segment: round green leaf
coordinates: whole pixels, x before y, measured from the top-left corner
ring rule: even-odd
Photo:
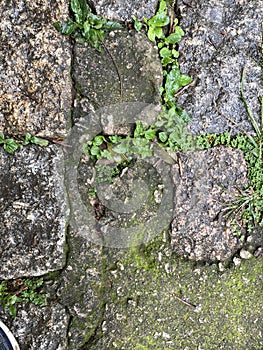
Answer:
[[[167,133],[165,132],[160,132],[158,136],[161,142],[164,143],[167,141],[168,137]]]

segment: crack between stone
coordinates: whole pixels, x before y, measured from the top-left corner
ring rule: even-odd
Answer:
[[[107,260],[108,256],[106,252],[104,247],[102,247],[102,255],[101,260],[102,258],[101,273],[102,274],[99,295],[99,301],[100,299],[99,309],[100,315],[96,324],[93,329],[90,333],[89,337],[85,342],[84,344],[80,346],[78,350],[88,350],[90,349],[92,345],[96,344],[99,339],[103,336],[102,325],[104,321],[104,318],[106,307],[107,302],[105,298],[106,290],[106,284],[108,271],[107,270]]]

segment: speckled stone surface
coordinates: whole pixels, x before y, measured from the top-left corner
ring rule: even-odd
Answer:
[[[148,19],[152,17],[155,13],[158,4],[158,0],[132,0],[134,1],[126,0],[94,0],[90,2],[93,3],[97,13],[101,16],[114,20],[125,21],[132,22],[132,15],[135,15],[137,19],[141,20],[145,17]]]
[[[21,134],[28,132],[50,137],[64,136],[70,119],[71,99],[71,82],[70,77],[71,57],[69,40],[57,32],[53,25],[54,21],[61,21],[68,17],[68,2],[64,0],[51,1],[47,0],[40,1],[18,0],[2,0],[0,11],[0,33],[1,37],[0,48],[0,130],[12,135]]]
[[[242,1],[226,0],[206,0],[202,1],[194,0],[186,2],[179,0],[178,5],[180,13],[180,24],[186,35],[179,46],[181,70],[191,76],[195,82],[194,86],[190,87],[182,93],[179,102],[189,113],[193,118],[190,125],[193,133],[221,133],[230,129],[235,133],[241,133],[245,130],[253,131],[243,104],[240,98],[240,82],[243,68],[246,64],[246,71],[244,89],[248,105],[258,119],[260,114],[260,104],[257,99],[263,92],[261,81],[261,70],[259,65],[261,57],[263,5],[263,0]],[[238,126],[230,121],[230,117]]]
[[[181,175],[179,172],[179,166],[175,165],[173,171],[173,176],[175,191],[175,200],[174,219],[172,223],[171,238],[171,243],[174,251],[180,256],[196,260],[211,261],[216,261],[225,260],[233,256],[238,249],[242,246],[242,242],[234,235],[234,229],[232,224],[226,220],[222,210],[225,203],[231,202],[238,193],[238,188],[242,189],[247,184],[246,173],[246,165],[242,152],[226,147],[222,146],[203,151],[187,152],[181,155],[182,162]]]
[[[227,259],[242,247],[242,243],[231,233],[220,212],[222,200],[229,200],[236,192],[236,186],[246,183],[246,168],[241,152],[224,147],[181,154],[181,167],[175,164],[172,171],[174,186],[169,187],[171,195],[175,192],[175,206],[171,238],[164,232],[146,245],[142,244],[134,249],[115,249],[97,246],[90,238],[92,231],[88,229],[86,238],[68,222],[66,194],[63,183],[67,178],[61,173],[62,151],[57,145],[44,148],[30,145],[12,156],[0,151],[0,266],[0,279],[10,279],[33,275],[43,275],[45,282],[40,292],[48,295],[47,306],[41,308],[30,303],[17,305],[17,319],[10,317],[9,312],[0,302],[0,316],[17,338],[21,350],[152,349],[262,349],[262,257],[240,260],[235,268],[229,263],[199,264],[198,260],[215,261]],[[1,95],[0,127],[12,134],[28,131],[45,135],[64,135],[71,102],[69,67],[68,40],[54,31],[51,22],[66,19],[69,1],[43,0],[5,1],[0,10],[2,17],[0,27],[5,48],[9,40],[12,44],[1,59],[3,68],[0,72],[5,91]],[[75,91],[74,121],[90,121],[79,125],[90,133],[90,126],[115,131],[111,112],[108,119],[88,114],[108,104],[123,102],[160,102],[158,89],[162,82],[162,73],[157,51],[153,44],[148,42],[144,33],[123,30],[110,35],[106,42],[121,74],[124,94],[121,99],[118,75],[112,59],[108,53],[77,45],[74,50],[73,74]],[[188,21],[202,31],[201,20],[218,22],[218,9],[233,19],[240,14],[236,9],[240,5],[251,22],[251,35],[244,30],[247,19],[239,19],[241,27],[236,22],[237,38],[242,37],[240,47],[246,43],[246,34],[252,43],[259,25],[252,23],[259,16],[256,5],[262,2],[229,1],[217,2],[187,0],[191,7],[180,4],[187,11],[187,17],[182,13],[184,24]],[[151,17],[155,1],[117,1],[96,0],[98,14],[126,21],[132,14]],[[207,56],[202,35],[194,55],[189,51],[191,74],[202,77],[194,90],[185,90],[182,99],[193,91],[193,99],[201,81],[208,85],[212,95],[217,93],[218,62],[213,65],[209,61],[201,62]],[[204,92],[192,106],[190,100],[181,107],[192,108],[194,119],[193,130],[225,131],[221,116],[215,117],[211,105],[212,97]],[[235,93],[227,95],[230,107],[237,95],[241,67],[232,65],[238,58],[229,51],[225,51],[224,65],[230,65],[235,73],[232,81],[224,70],[224,91]],[[258,244],[251,236],[251,248],[245,244],[242,249],[254,255],[254,247],[262,248],[262,234],[258,231]],[[257,94],[257,76],[248,83],[252,92]],[[64,160],[77,170],[77,158]],[[72,149],[73,141],[63,149],[69,153]],[[221,46],[213,55],[222,58]],[[187,62],[182,55],[183,69],[188,70]],[[245,116],[243,106],[239,104],[241,117]],[[186,40],[190,40],[190,32],[186,27]],[[249,60],[248,73],[255,63]],[[161,184],[156,199],[163,193]],[[249,49],[244,45],[247,60]],[[39,79],[39,89],[33,89]],[[202,118],[196,117],[197,112],[202,113]],[[160,167],[159,159],[154,165]],[[126,119],[129,114],[123,109]],[[163,222],[164,214],[159,217]]]
[[[1,268],[0,279],[10,279],[25,276],[38,276],[62,268],[65,263],[65,240],[67,213],[66,202],[66,193],[63,186],[63,179],[62,168],[63,164],[61,150],[54,146],[43,148],[33,146],[25,148],[14,155],[10,155],[1,149],[0,154],[0,210],[1,214],[0,225],[1,234],[0,243],[0,262]]]
[[[17,316],[15,319],[1,312],[1,320],[8,324],[16,338],[21,350],[48,350],[46,349],[55,350],[67,350],[67,336],[69,320],[69,316],[63,306],[53,301],[52,307],[48,306],[41,308],[32,304],[23,305],[17,306]]]

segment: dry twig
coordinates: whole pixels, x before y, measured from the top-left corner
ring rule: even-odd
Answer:
[[[189,303],[186,301],[177,296],[178,295],[172,294],[173,297],[179,301],[190,307],[196,308],[196,306],[190,303]]]

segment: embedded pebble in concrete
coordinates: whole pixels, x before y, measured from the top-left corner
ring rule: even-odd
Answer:
[[[194,86],[190,87],[181,94],[179,102],[189,113],[193,118],[190,126],[193,133],[220,133],[231,130],[235,133],[241,133],[245,130],[251,132],[253,131],[246,111],[240,97],[240,82],[243,69],[246,65],[246,72],[244,82],[244,92],[248,105],[258,120],[260,113],[260,104],[257,98],[263,94],[261,82],[261,70],[260,65],[261,55],[262,33],[263,0],[240,1],[224,0],[206,0],[202,1],[194,0],[187,2],[179,0],[178,5],[180,13],[180,24],[186,35],[180,44],[180,64],[182,72],[189,74],[194,80]]]
[[[75,87],[77,94],[75,104],[74,117],[75,121],[82,117],[86,118],[88,113],[103,107],[112,105],[123,102],[134,102],[159,103],[160,99],[159,88],[162,84],[162,69],[158,55],[157,48],[149,41],[144,33],[138,33],[134,31],[121,30],[111,33],[105,42],[105,49],[101,52],[85,45],[76,44],[74,50],[74,58],[73,77],[75,81]]]
[[[65,263],[65,236],[67,216],[66,195],[63,185],[62,163],[62,153],[56,146],[50,146],[46,148],[32,146],[27,147],[13,155],[7,154],[4,150],[0,150],[0,167],[1,171],[0,184],[0,207],[1,217],[0,224],[1,234],[0,279],[11,279],[23,276],[38,276],[62,268]]]
[[[178,165],[174,165],[173,176],[175,191],[175,200],[174,219],[172,223],[171,242],[173,250],[180,256],[192,259],[206,261],[222,261],[234,255],[242,246],[242,242],[234,234],[234,226],[226,218],[223,214],[223,204],[231,202],[238,193],[238,188],[242,188],[247,184],[245,160],[241,151],[222,146],[204,151],[188,152],[182,155],[182,167],[180,175]]]
[[[0,29],[1,37],[0,50],[2,51],[0,65],[0,129],[5,133],[14,135],[29,132],[49,137],[64,136],[69,122],[72,96],[70,75],[71,57],[70,47],[68,38],[62,36],[54,27],[53,22],[62,21],[68,17],[68,1],[62,0],[48,1],[50,0],[34,1],[16,0],[12,2],[5,0],[1,2],[0,17]]]
[[[250,252],[244,249],[241,249],[240,253],[240,257],[243,259],[251,259],[253,256]]]
[[[144,17],[148,19],[152,17],[155,13],[158,4],[158,0],[132,0],[134,1],[126,0],[93,0],[93,3],[96,9],[96,11],[100,16],[105,17],[112,20],[125,21],[132,22],[132,14],[138,19],[142,21]]]

